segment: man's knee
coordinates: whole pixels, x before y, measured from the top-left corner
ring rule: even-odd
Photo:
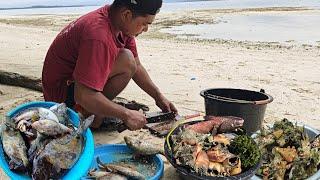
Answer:
[[[132,73],[132,75],[136,72],[137,68],[137,63],[136,63],[133,53],[129,50],[124,48],[119,51],[117,62],[118,61],[122,61],[118,63],[121,64],[121,67],[125,67],[125,69],[129,70],[130,73]]]

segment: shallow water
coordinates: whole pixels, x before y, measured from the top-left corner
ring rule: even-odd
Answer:
[[[230,15],[219,18],[220,23],[216,24],[186,25],[165,29],[161,30],[164,32],[176,34],[183,38],[191,35],[197,38],[206,39],[218,39],[244,41],[278,42],[283,43],[292,43],[316,45],[320,44],[320,26],[319,21],[320,17],[320,13],[316,14],[299,13],[292,14],[261,14],[239,15]]]

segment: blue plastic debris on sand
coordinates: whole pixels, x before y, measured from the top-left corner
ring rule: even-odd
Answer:
[[[107,144],[105,145],[101,145],[96,147],[95,149],[94,158],[91,165],[91,169],[98,168],[98,166],[96,160],[97,156],[104,163],[121,162],[130,164],[135,166],[139,172],[145,175],[146,179],[151,180],[158,180],[162,177],[164,170],[164,165],[160,155],[156,155],[150,158],[152,159],[147,162],[142,162],[135,160],[132,159],[132,150],[124,144]],[[84,176],[83,180],[88,178],[86,178]]]
[[[94,154],[94,142],[92,134],[90,130],[88,128],[84,134],[85,139],[85,143],[83,151],[75,165],[61,178],[64,180],[75,179],[79,179],[83,176],[86,175],[90,167]],[[10,170],[8,163],[5,158],[2,143],[0,143],[0,165],[3,170],[11,179],[18,180],[25,180],[30,179],[32,178],[25,175],[16,173]],[[57,103],[51,102],[32,102],[24,104],[23,104],[19,106],[7,113],[7,116],[12,117],[18,113],[26,109],[36,107],[41,107],[48,108],[56,104]],[[68,109],[68,114],[71,120],[74,125],[78,126],[79,122],[79,118],[77,114],[77,113],[70,109]]]

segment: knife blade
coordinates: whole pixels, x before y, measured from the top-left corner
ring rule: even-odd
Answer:
[[[147,124],[152,123],[156,123],[166,121],[172,119],[174,119],[176,116],[177,115],[173,112],[164,112],[159,111],[155,112],[145,113],[146,118],[147,122]],[[120,133],[129,128],[124,124],[122,124],[118,127],[117,131]],[[145,125],[144,128],[148,128],[149,127]]]

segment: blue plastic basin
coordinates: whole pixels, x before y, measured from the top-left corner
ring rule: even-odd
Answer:
[[[120,162],[118,161],[128,160],[132,159],[132,150],[125,144],[107,144],[105,145],[101,145],[96,147],[95,149],[94,158],[92,161],[91,167],[92,169],[98,167],[96,160],[98,156],[102,162],[105,163]],[[155,168],[152,170],[152,174],[148,174],[148,175],[144,174],[149,170],[150,172],[150,166],[146,164],[138,163],[136,167],[138,171],[146,176],[146,179],[151,180],[158,180],[162,177],[164,170],[164,165],[163,160],[162,160],[160,155],[157,155],[153,156],[151,161],[154,166],[155,164]],[[81,180],[86,180],[90,179],[84,176]]]
[[[92,134],[89,128],[84,132],[85,143],[83,151],[75,165],[61,178],[65,180],[75,179],[79,179],[83,176],[86,175],[90,167],[94,154],[94,142]],[[2,143],[0,143],[0,165],[3,170],[10,178],[15,180],[19,179],[20,180],[24,180],[31,179],[31,177],[21,174],[16,173],[10,170],[8,163],[5,159]],[[29,103],[23,104],[19,106],[7,113],[8,117],[12,117],[19,112],[29,108],[36,107],[41,107],[48,108],[58,103],[50,102],[31,102]],[[68,108],[67,112],[72,122],[75,126],[79,126],[79,118],[76,112]]]

